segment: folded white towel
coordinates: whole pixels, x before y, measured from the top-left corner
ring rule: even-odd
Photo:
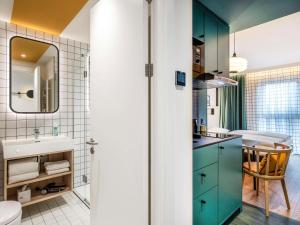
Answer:
[[[37,162],[28,162],[26,163],[22,163],[13,165],[9,165],[8,170],[8,175],[11,176],[25,174],[23,173],[38,172],[39,170],[39,163]]]
[[[55,170],[46,170],[46,174],[49,175],[51,175],[61,173],[66,172],[70,170],[69,167],[68,168],[64,168]]]
[[[38,172],[39,170],[39,164],[36,157],[32,158],[30,158],[17,160],[9,161],[8,164],[8,175],[11,176],[18,175],[26,173],[34,172]]]
[[[70,167],[70,164],[68,160],[61,160],[63,161],[50,162],[46,162],[44,163],[45,169],[49,171],[50,170],[56,170]]]
[[[31,172],[18,175],[10,176],[8,178],[8,183],[10,184],[18,182],[27,180],[32,179],[33,179],[39,176],[39,172],[37,171],[35,172]]]

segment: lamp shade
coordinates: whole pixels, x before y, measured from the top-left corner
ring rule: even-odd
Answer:
[[[247,68],[248,63],[246,59],[241,57],[237,57],[235,53],[230,59],[230,73],[239,73],[248,69]]]

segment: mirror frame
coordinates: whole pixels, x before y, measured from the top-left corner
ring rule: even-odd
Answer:
[[[9,106],[12,111],[13,112],[19,114],[52,114],[56,113],[59,109],[60,105],[60,69],[59,50],[57,46],[51,43],[46,42],[29,38],[17,35],[10,38],[9,49]],[[58,93],[58,97],[57,102],[58,100],[58,105],[56,110],[52,112],[18,112],[13,109],[12,104],[12,42],[14,38],[19,38],[26,39],[32,41],[40,42],[41,43],[48,44],[56,48],[57,52],[57,66],[58,68],[57,73],[58,85],[57,89]]]

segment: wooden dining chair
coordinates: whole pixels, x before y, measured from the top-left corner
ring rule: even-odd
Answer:
[[[245,146],[243,149],[246,156],[246,160],[243,164],[243,181],[244,179],[244,173],[254,177],[256,180],[256,190],[257,196],[259,189],[259,179],[263,180],[265,185],[265,213],[268,218],[269,214],[269,180],[280,180],[283,190],[288,210],[290,206],[285,180],[285,174],[289,159],[292,149],[288,146],[283,144],[279,144],[275,143],[273,148],[265,147],[249,147]],[[250,161],[253,159],[253,155],[255,155],[255,161]]]

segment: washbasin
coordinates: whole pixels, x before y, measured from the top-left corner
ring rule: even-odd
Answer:
[[[58,152],[60,151],[74,149],[74,140],[68,137],[62,136],[52,136],[48,137],[41,137],[36,140],[32,138],[28,139],[5,140],[1,140],[1,146],[3,153],[3,159],[9,159],[29,156],[33,155],[44,154],[51,152]]]

